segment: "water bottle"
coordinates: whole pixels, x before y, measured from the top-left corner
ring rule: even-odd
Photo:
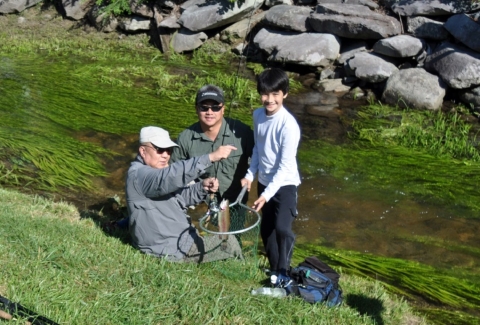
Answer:
[[[282,288],[274,288],[264,287],[260,287],[260,288],[252,290],[251,293],[253,295],[265,295],[270,296],[276,298],[282,298],[287,296],[286,290]]]

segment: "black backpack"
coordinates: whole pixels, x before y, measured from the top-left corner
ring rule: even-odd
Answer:
[[[291,268],[289,276],[291,277],[292,282],[284,288],[290,295],[300,296],[306,301],[310,303],[319,303],[326,302],[327,306],[331,307],[340,305],[343,300],[342,291],[338,282],[340,277],[340,275],[328,265],[320,260],[316,256],[307,257],[307,258],[295,268]]]

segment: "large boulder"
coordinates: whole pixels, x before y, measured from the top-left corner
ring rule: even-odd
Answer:
[[[391,6],[392,11],[401,16],[441,16],[467,12],[472,9],[472,0],[422,0],[418,1],[406,0],[401,0]]]
[[[413,57],[419,54],[423,51],[425,47],[425,43],[421,40],[417,38],[407,35],[400,35],[392,37],[383,39],[376,42],[373,47],[374,52],[388,56],[393,57],[402,58]]]
[[[395,71],[387,80],[385,89],[382,96],[382,100],[388,104],[395,105],[406,108],[412,108],[434,110],[438,110],[441,108],[446,91],[444,84],[438,76],[429,73],[422,68],[411,68]]]
[[[407,17],[407,30],[415,37],[440,41],[445,40],[449,37],[449,33],[444,27],[443,23],[426,17],[422,17]]]
[[[362,40],[350,40],[350,42],[343,41],[340,56],[338,60],[337,59],[338,64],[343,64],[349,59],[355,56],[356,53],[361,52],[366,52],[367,50],[367,45],[366,41]]]
[[[310,33],[301,33],[285,31],[279,31],[262,28],[256,35],[253,42],[256,46],[268,54],[268,61],[287,63],[319,67],[325,67],[330,65],[338,58],[340,47],[340,40],[335,36],[330,34]]]
[[[233,24],[220,32],[221,40],[227,43],[232,44],[238,44],[239,42],[243,42],[246,38],[249,32],[251,32],[258,23],[262,21],[266,13],[266,11],[255,14],[251,17],[243,19]]]
[[[369,8],[361,5],[337,4],[319,4],[316,9],[316,13],[313,13],[307,21],[314,31],[322,33],[330,33],[342,37],[358,39],[380,39],[401,34],[401,25],[395,18],[371,11]]]
[[[366,6],[371,9],[374,10],[379,8],[378,4],[372,1],[368,0],[318,0],[316,4],[334,3],[339,4],[350,4],[361,5]]]
[[[352,74],[359,79],[371,83],[378,83],[384,81],[390,77],[392,73],[398,71],[398,68],[393,64],[385,60],[378,55],[373,53],[359,52],[345,64],[345,67],[347,74],[352,75]]]
[[[38,3],[44,1],[42,0],[4,0],[0,1],[0,14],[6,14],[19,13],[26,9],[35,5]]]
[[[439,75],[448,86],[455,89],[460,89],[469,88],[473,86],[480,85],[480,54],[460,45],[456,45],[448,42],[443,42],[428,55],[425,62],[425,68]]]
[[[228,0],[211,1],[205,0],[201,1],[195,0],[191,0],[195,2],[188,4],[184,4],[184,9],[178,21],[182,26],[194,32],[198,32],[212,29],[230,24],[241,20],[249,15],[263,4],[263,1],[253,0],[238,1],[232,2]]]
[[[311,13],[311,9],[307,7],[294,6],[284,5],[277,5],[267,11],[264,20],[265,23],[271,26],[280,28],[280,29],[296,31],[301,32],[311,31],[311,29],[307,23],[307,19]]]
[[[444,25],[444,28],[458,40],[468,47],[475,51],[480,52],[480,23],[474,20],[467,15],[464,14],[455,15],[450,17]]]

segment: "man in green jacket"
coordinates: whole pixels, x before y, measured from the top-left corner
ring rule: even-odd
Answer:
[[[236,119],[224,118],[225,106],[224,93],[222,89],[214,85],[205,85],[198,90],[196,98],[196,112],[199,120],[179,134],[177,141],[178,146],[174,150],[171,158],[174,162],[204,155],[213,152],[223,145],[232,145],[238,149],[231,152],[228,158],[213,163],[200,178],[216,177],[219,181],[219,190],[216,194],[219,203],[221,198],[225,198],[232,202],[236,200],[241,190],[241,180],[247,171],[254,144],[252,128]],[[244,198],[244,202],[248,200],[247,193]]]

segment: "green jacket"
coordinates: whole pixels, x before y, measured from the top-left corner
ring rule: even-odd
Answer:
[[[222,124],[219,134],[214,142],[204,135],[199,122],[192,125],[179,134],[177,141],[178,147],[175,148],[170,159],[174,162],[204,155],[215,151],[219,146],[231,144],[238,148],[233,151],[228,158],[214,163],[211,167],[207,168],[205,173],[200,178],[217,177],[219,181],[219,193],[222,198],[227,198],[231,202],[236,200],[241,190],[240,180],[244,177],[247,171],[254,144],[253,133],[251,127],[237,120],[224,118]],[[246,201],[247,195],[244,198]]]

